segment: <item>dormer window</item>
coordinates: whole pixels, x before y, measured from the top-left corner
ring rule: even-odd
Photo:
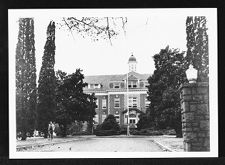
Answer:
[[[114,88],[120,88],[120,83],[116,82],[118,83],[114,83]]]
[[[101,84],[88,84],[88,88],[91,89],[96,89],[101,88]]]
[[[94,89],[94,84],[90,84],[89,87],[90,89]]]
[[[138,84],[138,82],[136,81],[129,81],[128,83],[128,87],[131,88],[137,88]]]
[[[147,81],[145,83],[144,81],[144,86],[147,88],[149,84]]]

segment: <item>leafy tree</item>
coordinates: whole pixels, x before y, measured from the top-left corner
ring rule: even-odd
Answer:
[[[83,82],[84,77],[80,69],[77,69],[75,73],[68,75],[64,72],[60,71],[58,71],[56,75],[57,77],[57,88],[56,92],[57,100],[57,105],[56,118],[57,122],[61,125],[63,132],[62,136],[66,136],[67,129],[67,125],[68,125],[75,121],[87,121],[90,123],[92,123],[95,112],[96,105],[94,101],[96,99],[93,93],[92,95],[91,95],[83,93],[83,88],[88,84]]]
[[[185,72],[188,65],[184,56],[184,52],[180,52],[177,49],[171,50],[168,45],[166,48],[161,50],[159,54],[155,54],[153,57],[155,62],[155,66],[156,70],[155,70],[153,75],[148,78],[149,85],[148,88],[148,100],[150,100],[150,106],[148,112],[152,121],[154,122],[154,126],[158,128],[163,128],[170,127],[174,128],[176,132],[178,137],[182,136],[181,127],[181,118],[180,99],[179,86],[186,81],[187,81]]]
[[[39,130],[43,132],[46,138],[47,136],[48,131],[47,129],[49,121],[54,121],[55,119],[56,99],[55,93],[56,87],[56,81],[54,68],[55,60],[55,24],[52,20],[48,25],[47,32],[47,40],[44,49],[44,54],[42,58],[42,65],[39,76],[38,85],[38,107],[37,105],[38,113],[38,126]]]
[[[152,126],[151,121],[149,118],[149,116],[145,113],[141,113],[139,116],[139,120],[137,124],[137,128],[138,130],[148,128]]]
[[[16,49],[16,113],[17,132],[22,132],[22,140],[26,140],[26,133],[28,132],[32,135],[34,129],[36,125],[36,102],[37,98],[36,91],[36,62],[35,55],[34,26],[34,22],[32,18],[19,18],[19,28],[18,41]]]
[[[186,21],[186,25],[187,43],[187,59],[189,63],[192,63],[194,68],[198,70],[198,81],[208,81],[209,66],[207,65],[209,64],[208,59],[208,39],[206,23],[207,22],[206,17],[202,16],[198,17],[199,16],[195,17],[189,16]]]

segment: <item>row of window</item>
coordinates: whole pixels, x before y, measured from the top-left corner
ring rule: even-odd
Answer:
[[[137,97],[129,97],[128,104],[130,109],[131,108],[137,108],[138,106],[138,101]],[[114,108],[120,108],[120,98],[114,98]],[[102,99],[102,107],[100,108],[105,109],[107,108],[107,101],[106,99]],[[150,103],[151,102],[146,99],[148,98],[145,98],[145,108],[148,108]],[[96,103],[98,109],[99,107],[99,101],[97,98]]]
[[[116,89],[121,88],[125,88],[125,86],[123,82],[114,82],[109,84],[110,88],[114,88]],[[128,84],[128,88],[138,88],[138,81],[129,81]],[[99,89],[103,86],[101,84],[88,84],[88,89]],[[148,82],[140,82],[139,85],[139,87],[144,88],[142,87],[146,87],[148,86]]]
[[[140,88],[145,87],[149,86],[148,85],[148,82],[140,82],[138,87],[138,81],[129,81],[128,84],[128,88],[135,88],[142,87]],[[123,82],[113,82],[115,83],[111,83],[110,86],[109,84],[110,88],[115,88],[116,89],[120,88],[124,88],[125,86]]]
[[[102,99],[102,109],[106,109],[107,107],[107,103],[106,102],[107,100],[106,99]],[[97,98],[95,102],[97,107],[98,109],[99,107],[99,102]]]

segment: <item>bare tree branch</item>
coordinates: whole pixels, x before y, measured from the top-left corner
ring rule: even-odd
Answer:
[[[70,31],[73,38],[75,40],[73,33],[71,29],[72,29],[69,25],[65,19],[64,17],[63,20],[69,29],[69,31]]]
[[[127,22],[127,17],[125,17],[125,21],[123,17],[121,17],[122,22],[122,26],[124,33],[125,37],[126,35],[125,25]]]
[[[127,18],[119,17],[83,17],[79,18],[75,17],[64,17],[62,21],[63,21],[61,25],[62,26],[67,27],[72,35],[73,35],[73,30],[76,30],[78,34],[82,35],[84,37],[88,36],[92,38],[91,39],[95,41],[99,40],[99,38],[108,39],[109,39],[111,46],[112,44],[112,38],[117,36],[118,35],[121,28],[123,29],[125,35],[126,33],[125,29],[125,25],[127,22]],[[117,18],[122,19],[122,25],[120,21],[115,23],[115,20],[117,20]],[[114,21],[113,22],[113,24],[110,24],[110,20]]]
[[[109,21],[108,17],[106,17],[107,21],[107,26],[106,31],[107,31],[110,43],[112,46],[111,38],[109,30]]]

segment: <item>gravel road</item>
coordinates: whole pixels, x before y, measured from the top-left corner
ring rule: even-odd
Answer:
[[[162,152],[163,150],[156,144],[151,140],[147,138],[114,138],[106,137],[108,138],[101,137],[103,138],[91,138],[83,140],[81,139],[76,140],[72,142],[70,142],[59,144],[52,144],[41,147],[34,148],[26,151],[43,152]]]

